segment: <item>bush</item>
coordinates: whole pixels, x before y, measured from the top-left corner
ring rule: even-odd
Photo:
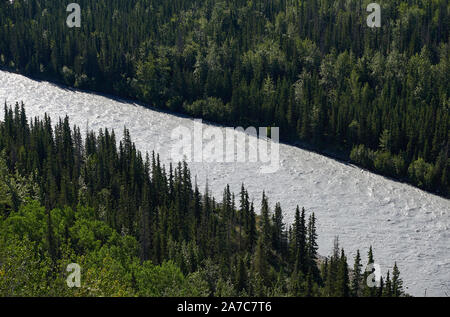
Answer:
[[[357,164],[361,165],[366,168],[372,168],[374,163],[374,158],[375,154],[372,150],[365,147],[364,145],[360,144],[361,145],[354,146],[352,150],[350,155],[350,159]]]
[[[415,161],[411,163],[408,169],[408,176],[414,183],[420,187],[425,188],[429,188],[432,182],[433,174],[433,165],[425,162],[423,158],[420,158]]]
[[[191,115],[197,117],[201,117],[207,120],[216,121],[218,117],[221,120],[225,120],[228,116],[228,109],[221,99],[210,97],[210,98],[198,100],[190,105],[185,105],[186,111]]]

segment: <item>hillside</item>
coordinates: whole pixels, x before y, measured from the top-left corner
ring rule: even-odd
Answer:
[[[78,1],[82,9],[81,28],[68,28],[65,23],[68,14],[63,4],[49,0],[11,1],[1,0],[0,5],[0,66],[24,74],[59,82],[72,86],[134,99],[161,108],[235,126],[280,126],[282,140],[294,143],[301,141],[318,150],[335,151],[361,166],[448,197],[450,193],[449,160],[449,54],[450,6],[448,0],[379,0],[382,10],[381,28],[371,29],[366,24],[368,0],[306,0],[302,1],[286,0],[184,0]]]
[[[393,260],[399,262],[408,293],[415,295],[423,295],[426,288],[428,295],[443,296],[449,286],[445,281],[450,281],[448,255],[450,251],[448,241],[450,201],[415,188],[362,170],[354,166],[340,162],[288,145],[280,144],[280,168],[276,173],[268,174],[259,173],[262,163],[219,163],[213,162],[189,163],[192,177],[196,179],[200,189],[204,189],[207,183],[213,197],[219,202],[223,197],[223,190],[229,183],[231,192],[239,193],[244,179],[250,199],[254,201],[258,213],[263,190],[269,198],[269,204],[273,210],[277,201],[282,203],[284,220],[289,224],[293,224],[296,205],[304,206],[307,213],[314,212],[318,219],[318,253],[325,255],[331,254],[333,238],[337,235],[349,259],[353,259],[358,248],[364,255],[371,244],[375,251],[375,258],[385,275]],[[171,134],[174,129],[181,126],[193,130],[193,118],[179,116],[152,110],[131,102],[57,86],[47,82],[40,82],[15,74],[0,72],[0,100],[12,104],[21,100],[25,103],[28,115],[43,117],[44,113],[50,114],[52,118],[64,118],[67,114],[73,123],[80,127],[83,136],[87,127],[96,131],[107,128],[116,131],[117,139],[121,138],[124,126],[129,127],[131,136],[136,143],[136,147],[144,153],[159,152],[162,163],[168,166],[171,161],[170,149],[174,143]],[[202,124],[203,129],[210,128],[211,124]]]
[[[24,106],[16,104],[13,110],[5,105],[4,118],[0,126],[0,296],[182,296],[186,297],[209,296],[330,296],[334,297],[363,296],[397,297],[405,295],[397,263],[378,288],[365,283],[369,274],[360,270],[363,266],[359,254],[355,259],[355,270],[350,281],[347,257],[336,239],[332,255],[318,268],[316,219],[314,213],[307,214],[297,206],[293,225],[287,228],[283,220],[283,212],[279,203],[271,211],[267,197],[263,192],[258,223],[253,205],[243,184],[236,197],[226,186],[220,203],[210,196],[208,188],[201,194],[196,183],[192,182],[190,171],[185,162],[167,166],[162,165],[157,153],[143,155],[134,145],[126,128],[121,143],[116,143],[115,132],[107,129],[95,133],[90,130],[83,141],[79,127],[72,128],[68,116],[53,125],[47,114],[43,119],[27,117]],[[64,270],[72,265],[78,266],[84,278],[75,288],[66,287]],[[371,246],[366,263],[375,262]]]

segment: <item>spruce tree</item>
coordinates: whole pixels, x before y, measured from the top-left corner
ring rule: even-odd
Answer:
[[[243,260],[242,257],[239,257],[239,261],[237,273],[236,284],[237,291],[240,292],[244,291],[247,287],[247,271]]]
[[[250,206],[250,211],[249,228],[248,232],[249,248],[253,251],[255,247],[258,236],[258,234],[256,226],[256,214],[254,210],[254,207],[253,200]]]
[[[382,275],[380,278],[380,282],[379,287],[378,287],[376,296],[378,297],[382,297],[384,292],[384,281]]]
[[[374,264],[374,260],[372,246],[370,246],[368,253],[368,260],[366,269],[363,276],[364,276],[363,280],[364,286],[363,293],[365,297],[375,297],[376,295],[376,287],[372,287],[371,284],[373,283],[369,283],[368,280],[369,276],[375,272],[375,268],[374,268],[370,271],[369,272],[367,268]],[[376,281],[371,281],[374,282]]]
[[[284,234],[285,232],[285,225],[283,221],[282,209],[281,208],[280,203],[276,203],[275,209],[272,220],[273,224],[273,244],[275,251],[276,251],[281,254],[284,254],[285,244]]]
[[[354,297],[358,297],[360,292],[360,287],[362,279],[361,270],[362,267],[360,253],[358,249],[355,257],[353,269],[353,274],[351,284],[351,295]]]
[[[315,282],[320,282],[320,273],[316,263],[318,255],[317,253],[318,247],[317,241],[316,222],[315,214],[313,212],[309,218],[307,234],[307,242],[306,246],[307,260],[308,271],[311,271],[312,277]]]
[[[383,297],[392,297],[392,284],[390,278],[390,274],[389,269],[386,276],[386,280],[385,285],[383,291]]]
[[[348,268],[347,259],[344,252],[344,248],[343,250],[342,248],[338,266],[336,292],[336,296],[341,297],[348,297],[350,292],[349,285],[349,279]]]
[[[292,251],[296,265],[295,269],[299,272],[302,272],[305,276],[306,274],[307,261],[306,236],[305,211],[303,207],[301,213],[297,205],[293,227],[293,238],[294,240],[292,246]]]
[[[399,297],[403,295],[404,294],[403,287],[403,282],[401,278],[400,277],[400,272],[397,266],[397,263],[395,262],[392,273],[392,296],[395,297]]]

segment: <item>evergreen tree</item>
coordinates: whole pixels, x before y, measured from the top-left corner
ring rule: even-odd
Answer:
[[[242,258],[239,258],[239,262],[238,266],[236,282],[238,292],[242,292],[242,291],[246,290],[247,286],[247,271],[244,262]]]
[[[285,251],[285,242],[286,244],[285,235],[285,225],[283,221],[283,216],[281,207],[280,203],[277,203],[275,207],[275,211],[272,218],[273,228],[273,241],[272,243],[274,247],[275,251],[276,251],[281,254],[284,255]]]
[[[316,214],[312,213],[309,218],[307,234],[307,240],[306,249],[308,265],[308,270],[311,274],[314,281],[316,282],[320,282],[320,273],[317,267],[316,263],[318,256],[317,252],[318,248],[317,239],[316,224],[316,220],[315,215]]]
[[[363,280],[364,286],[363,294],[367,297],[375,297],[376,295],[376,287],[372,287],[368,281],[368,279],[372,273],[373,275],[375,271],[375,267],[370,271],[369,272],[367,268],[374,264],[374,259],[373,255],[372,246],[370,246],[368,253],[368,260],[366,269],[363,276],[364,276]],[[374,280],[371,282],[375,282]]]
[[[293,227],[293,231],[292,254],[294,255],[295,265],[295,269],[299,272],[305,273],[307,265],[306,233],[305,216],[305,212],[304,207],[301,212],[297,205]]]
[[[343,249],[342,248],[341,255],[339,261],[338,267],[336,291],[336,296],[343,297],[348,297],[350,292],[349,283],[348,266],[346,257]]]
[[[362,280],[361,269],[362,267],[360,253],[358,249],[355,257],[353,269],[353,274],[351,284],[351,295],[354,297],[358,297],[360,293],[360,288]]]
[[[386,276],[386,281],[385,286],[383,290],[383,296],[386,297],[392,297],[392,284],[390,278],[390,274],[389,269]]]
[[[397,264],[395,261],[394,267],[392,273],[392,296],[395,297],[399,297],[403,295],[403,282],[401,278],[400,277],[400,272],[397,266]]]

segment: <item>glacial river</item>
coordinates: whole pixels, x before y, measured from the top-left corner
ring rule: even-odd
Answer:
[[[210,191],[217,199],[221,199],[224,187],[229,183],[233,192],[238,193],[242,182],[247,186],[250,195],[258,206],[264,189],[272,205],[280,200],[284,213],[285,221],[292,223],[296,205],[305,206],[307,213],[315,212],[318,220],[319,253],[323,255],[330,254],[335,236],[339,236],[339,241],[346,251],[349,265],[353,265],[353,258],[357,249],[361,251],[365,265],[368,248],[371,244],[374,249],[375,262],[379,264],[384,275],[397,262],[407,290],[411,295],[450,296],[450,200],[433,195],[408,185],[393,181],[358,168],[293,146],[280,144],[280,169],[274,173],[266,174],[260,172],[261,163],[191,163],[192,176],[197,178],[198,184],[204,189],[207,180]],[[174,142],[172,135],[174,129],[184,127],[193,131],[194,119],[151,110],[135,103],[95,94],[68,89],[46,82],[35,81],[20,75],[0,71],[0,102],[11,104],[24,101],[28,116],[42,116],[47,112],[55,122],[60,117],[69,116],[72,124],[95,130],[102,128],[114,129],[120,137],[125,126],[129,129],[132,139],[140,150],[150,152],[156,149],[160,154],[164,164],[171,160],[170,150]]]

